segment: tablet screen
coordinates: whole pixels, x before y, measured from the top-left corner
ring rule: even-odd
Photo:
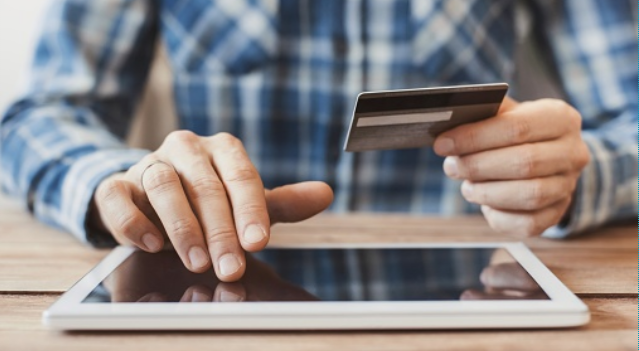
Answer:
[[[232,283],[219,282],[212,270],[198,274],[187,271],[174,251],[168,251],[152,254],[136,250],[108,276],[84,299],[83,303],[204,302],[309,301],[417,301],[440,300],[498,300],[509,299],[528,300],[549,299],[542,289],[504,248],[422,248],[366,249],[294,249],[268,249],[255,254],[247,254],[247,266],[245,275],[240,281]]]

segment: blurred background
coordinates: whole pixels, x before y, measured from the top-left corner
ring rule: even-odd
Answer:
[[[56,0],[30,0],[22,1],[0,0],[0,42],[4,49],[0,58],[0,116],[4,115],[9,105],[22,95],[27,84],[33,53],[47,9]],[[128,146],[156,150],[169,132],[178,128],[172,96],[172,75],[162,46],[158,45],[156,56],[147,85],[127,139]],[[557,81],[545,61],[539,53],[530,37],[525,37],[521,42],[517,51],[516,66],[527,68],[517,72],[515,82],[511,82],[511,92],[515,91],[519,100],[530,100],[545,97],[564,97]],[[520,25],[528,26],[528,18],[520,19]]]
[[[42,21],[50,4],[55,0],[31,0],[21,1],[1,0],[0,5],[0,40],[3,50],[0,60],[0,115],[4,114],[9,105],[20,96],[27,83],[29,68]],[[168,62],[163,54],[163,48],[159,45],[155,60],[143,99],[135,117],[132,129],[127,141],[130,146],[156,149],[167,134],[177,128],[177,119],[174,112],[171,92],[172,80]],[[551,69],[547,65],[543,53],[539,53],[530,37],[524,37],[517,50],[516,67],[525,69],[517,71],[515,82],[511,82],[511,89],[519,100],[530,100],[546,97],[564,98],[564,96]],[[517,21],[526,26],[527,18]]]
[[[36,42],[40,31],[40,25],[49,5],[55,0],[38,0],[16,1],[2,0],[0,4],[0,41],[5,49],[0,58],[0,114],[4,114],[8,106],[20,96],[28,79],[28,72]],[[163,54],[163,48],[159,46],[146,91],[127,142],[132,146],[156,149],[167,134],[177,126],[171,95],[171,75],[168,63]],[[544,97],[563,97],[554,78],[535,49],[531,40],[524,40],[518,51],[519,61],[524,60],[526,64],[518,64],[518,67],[528,67],[525,71],[517,72],[517,82],[526,82],[526,84],[511,84],[519,99],[526,100]]]
[[[30,0],[22,1],[0,0],[0,42],[3,48],[0,58],[0,116],[4,114],[9,105],[23,94],[27,82],[34,49],[40,33],[42,20],[53,0]],[[156,149],[167,134],[177,128],[177,120],[174,113],[171,95],[171,76],[169,66],[160,46],[144,96],[127,142],[130,146]]]
[[[0,58],[0,111],[3,115],[9,103],[17,97],[24,86],[32,54],[39,29],[39,25],[47,7],[51,0],[4,1],[0,1],[0,42],[3,48]]]

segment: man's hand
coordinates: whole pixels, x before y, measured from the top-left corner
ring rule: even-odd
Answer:
[[[156,252],[162,249],[166,235],[186,267],[193,272],[205,272],[212,264],[220,280],[228,282],[238,280],[243,275],[246,265],[243,249],[250,252],[262,250],[268,242],[271,223],[297,221],[308,218],[325,209],[332,202],[332,191],[326,184],[318,182],[300,183],[266,191],[240,140],[224,132],[210,137],[200,137],[190,131],[178,131],[170,134],[159,149],[146,157],[126,172],[113,175],[100,183],[94,195],[92,225],[109,230],[119,243],[137,246],[147,252]]]
[[[434,149],[437,154],[445,156],[444,171],[450,178],[463,179],[462,194],[468,201],[479,204],[490,226],[497,231],[519,236],[536,236],[560,221],[569,207],[578,177],[590,159],[588,148],[581,138],[581,116],[575,109],[561,101],[548,99],[520,104],[507,97],[496,117],[486,120],[461,126],[441,134],[435,141]]]

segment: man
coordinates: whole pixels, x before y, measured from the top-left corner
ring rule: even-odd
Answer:
[[[340,152],[354,99],[360,91],[510,81],[514,73],[513,55],[521,23],[516,14],[523,2],[478,0],[348,0],[305,1],[291,0],[181,0],[59,0],[49,14],[36,54],[30,93],[10,109],[2,121],[3,188],[22,199],[40,220],[62,227],[94,245],[113,244],[113,240],[155,253],[170,240],[187,268],[198,273],[212,267],[223,282],[239,279],[245,270],[245,251],[260,251],[268,241],[271,223],[302,220],[331,205],[334,211],[402,211],[450,214],[481,210],[492,228],[511,235],[562,237],[614,220],[637,215],[637,150],[636,43],[633,4],[624,0],[539,0],[527,2],[534,29],[558,73],[569,101],[543,100],[521,103],[506,99],[497,117],[460,127],[440,135],[433,148],[348,154]],[[171,134],[157,151],[131,150],[121,143],[146,78],[157,39],[165,42],[174,75],[174,98],[182,130]],[[459,201],[459,184],[464,198],[471,204]]]

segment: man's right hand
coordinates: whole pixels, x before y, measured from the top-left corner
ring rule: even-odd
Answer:
[[[320,182],[304,182],[269,190],[264,189],[260,176],[250,160],[241,142],[230,134],[220,133],[210,137],[201,137],[189,131],[177,131],[168,135],[161,147],[125,172],[112,175],[99,184],[93,198],[93,216],[89,219],[94,226],[108,230],[120,244],[136,246],[148,252],[156,252],[162,249],[165,236],[170,241],[186,267],[193,272],[205,272],[212,264],[219,279],[228,282],[235,281],[242,277],[246,267],[244,251],[254,252],[263,249],[269,241],[271,223],[280,222],[292,222],[306,219],[322,211],[330,205],[334,196],[329,186]]]

